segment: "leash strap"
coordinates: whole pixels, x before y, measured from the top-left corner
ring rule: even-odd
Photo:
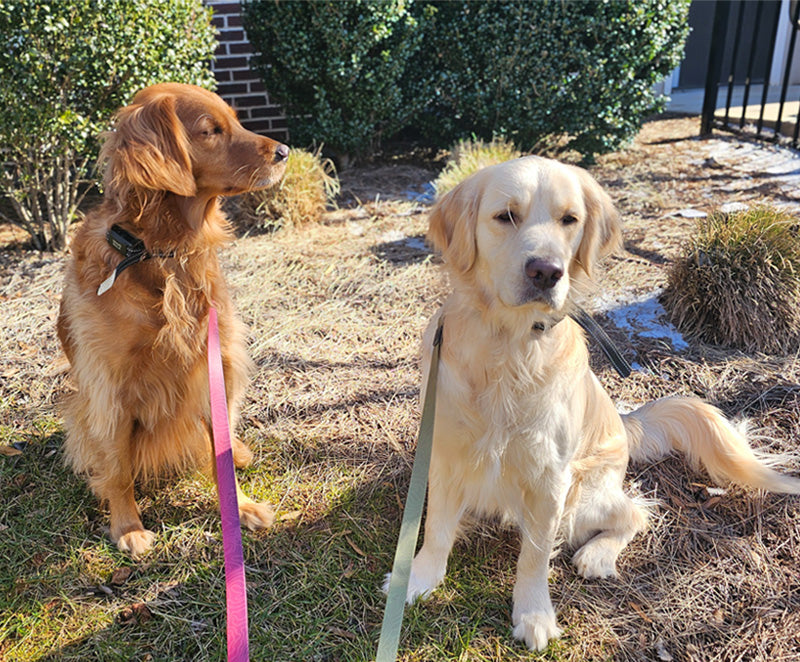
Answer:
[[[632,369],[630,365],[607,334],[587,312],[582,307],[577,307],[569,314],[600,346],[602,350],[620,376],[626,379],[631,373]]]
[[[227,647],[228,662],[248,662],[249,656],[247,601],[242,542],[238,508],[237,494],[233,462],[217,315],[216,309],[212,306],[209,310],[208,345],[208,364],[212,427],[216,463],[218,496],[221,514],[226,585]]]
[[[426,491],[431,454],[435,413],[436,387],[442,338],[443,321],[441,317],[433,340],[433,349],[413,467],[388,589],[385,609],[376,658],[376,662],[394,662],[398,648],[412,560],[418,537]]]

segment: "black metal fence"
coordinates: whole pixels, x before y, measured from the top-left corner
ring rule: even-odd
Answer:
[[[776,46],[779,42],[778,34],[782,4],[779,0],[717,0],[715,10],[702,113],[701,134],[706,135],[717,129],[747,134],[763,140],[789,142],[792,147],[797,147],[800,130],[800,113],[797,106],[800,96],[790,85],[800,17],[800,2],[793,0],[788,5],[790,24],[790,36],[780,85],[770,87]]]

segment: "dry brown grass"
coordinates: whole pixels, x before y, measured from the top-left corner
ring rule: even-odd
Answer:
[[[672,320],[684,333],[710,343],[752,351],[771,353],[792,353],[800,351],[800,242],[798,218],[786,211],[764,206],[730,214],[714,213],[698,222],[681,256],[673,262],[663,300]]]
[[[435,181],[434,186],[437,197],[442,196],[466,178],[483,168],[523,156],[511,141],[503,137],[496,137],[488,142],[480,140],[461,140],[452,149],[446,165]]]
[[[241,229],[274,229],[285,226],[294,226],[312,222],[319,222],[340,191],[339,181],[332,161],[321,156],[320,152],[310,152],[299,149],[295,149],[290,152],[284,177],[279,185],[268,189],[257,191],[240,196],[233,207],[232,217]]]
[[[222,256],[238,308],[251,330],[250,345],[256,368],[243,412],[243,434],[256,452],[256,464],[245,476],[245,491],[275,500],[282,520],[272,532],[245,535],[253,643],[266,660],[360,660],[373,654],[384,601],[376,591],[390,563],[417,434],[418,334],[448,288],[439,266],[420,245],[427,223],[422,206],[402,200],[402,192],[431,180],[431,169],[386,165],[376,180],[375,168],[349,171],[343,184],[362,204],[326,214],[323,222],[238,239]],[[515,533],[489,522],[456,546],[445,583],[430,601],[406,612],[401,660],[532,660],[637,662],[642,660],[787,662],[800,659],[800,510],[797,499],[729,490],[720,493],[677,457],[649,466],[630,467],[629,487],[656,501],[651,529],[634,540],[621,557],[619,580],[587,581],[576,575],[565,550],[553,562],[551,590],[566,635],[543,656],[531,655],[510,638],[510,604],[517,540]],[[217,622],[195,604],[220,612],[219,545],[208,541],[217,526],[208,487],[185,481],[172,493],[147,494],[142,505],[167,513],[163,544],[149,562],[137,567],[134,585],[102,599],[113,621],[70,638],[62,634],[90,621],[98,600],[81,597],[121,560],[102,534],[104,518],[80,485],[55,469],[61,461],[57,443],[46,442],[41,453],[26,452],[0,475],[0,498],[14,512],[22,511],[32,489],[60,506],[36,517],[45,533],[27,543],[47,553],[34,558],[0,541],[0,558],[18,560],[8,594],[13,609],[25,590],[37,596],[29,611],[45,614],[35,627],[45,652],[57,648],[61,659],[91,659],[105,645],[128,659],[182,660],[177,651],[194,646],[195,659],[214,659],[220,648],[202,623]],[[626,250],[609,261],[599,292],[630,294],[665,285],[667,268],[693,221],[669,215],[679,207],[720,205],[736,176],[715,169],[711,179],[701,164],[707,144],[695,141],[696,120],[670,120],[648,125],[631,149],[601,159],[594,172],[619,204],[626,223]],[[631,405],[672,393],[697,393],[732,415],[746,414],[764,435],[757,443],[792,455],[787,465],[798,472],[796,441],[800,436],[800,358],[741,353],[694,342],[682,353],[657,340],[629,335],[605,323],[626,354],[648,368],[622,381],[593,348],[593,364],[615,400]],[[0,443],[33,438],[48,420],[58,441],[58,397],[65,377],[51,374],[59,353],[54,331],[62,258],[0,250]],[[114,626],[114,613],[133,600],[145,601],[156,615],[149,627]],[[34,460],[57,478],[30,486]],[[65,605],[69,619],[44,608],[65,596],[79,596]],[[0,518],[7,533],[24,529],[25,520]],[[735,195],[764,201],[763,189]],[[190,579],[195,573],[215,575],[214,583]],[[63,565],[76,569],[65,580],[57,573]],[[53,536],[71,540],[63,549]],[[72,534],[56,534],[68,522]]]

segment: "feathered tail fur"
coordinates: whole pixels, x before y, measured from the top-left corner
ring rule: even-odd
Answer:
[[[736,426],[723,416],[718,409],[698,399],[681,397],[670,397],[651,402],[622,417],[628,438],[631,460],[636,461],[651,461],[664,456],[675,450],[683,452],[694,466],[702,465],[714,481],[720,484],[731,482],[739,485],[781,493],[800,494],[800,479],[782,474],[772,468],[781,458],[770,457],[753,450],[748,442],[744,426]]]

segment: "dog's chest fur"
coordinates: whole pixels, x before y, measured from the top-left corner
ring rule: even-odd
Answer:
[[[481,325],[458,320],[461,332],[473,334],[468,351],[461,351],[457,338],[451,335],[442,358],[439,401],[448,400],[447,405],[439,409],[443,414],[436,443],[448,445],[447,456],[460,463],[459,472],[468,493],[474,494],[473,507],[480,510],[512,512],[519,506],[520,496],[564,475],[580,438],[580,422],[574,417],[574,399],[581,379],[574,370],[575,366],[588,365],[582,360],[586,350],[582,338],[571,326],[571,322],[562,322],[565,326],[543,333],[535,331],[520,335],[493,332]],[[572,377],[564,380],[563,375],[567,364],[572,368]]]

